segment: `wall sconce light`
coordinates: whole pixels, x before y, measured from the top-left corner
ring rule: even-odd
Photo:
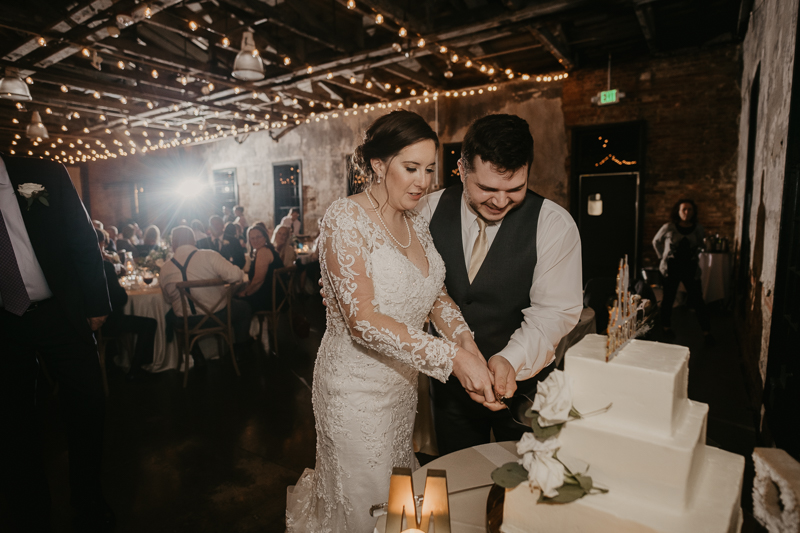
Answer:
[[[597,193],[589,196],[588,201],[588,215],[593,216],[601,216],[603,212],[603,203],[602,199],[601,194]]]

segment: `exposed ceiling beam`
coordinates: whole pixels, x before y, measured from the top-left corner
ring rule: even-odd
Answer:
[[[385,100],[386,96],[383,93],[373,89],[368,89],[365,87],[358,84],[351,84],[349,81],[334,77],[334,79],[326,80],[325,84],[332,85],[368,96],[381,100]]]
[[[364,14],[371,15],[373,11],[381,14],[385,17],[394,20],[397,25],[406,27],[411,31],[423,34],[428,33],[433,31],[432,23],[428,20],[418,18],[399,6],[400,2],[385,0],[359,0],[360,3],[370,8],[370,11],[363,10]],[[340,4],[346,6],[348,0],[336,0]]]
[[[380,67],[385,71],[404,79],[418,84],[427,89],[436,89],[440,88],[440,84],[425,72],[421,69],[417,72],[404,67],[398,64],[392,64]]]
[[[529,30],[533,37],[539,41],[556,59],[567,71],[571,71],[574,67],[574,62],[568,44],[563,40],[557,37],[544,25],[531,25]]]
[[[652,7],[652,0],[637,0],[634,6],[635,12],[640,26],[643,33],[649,49],[651,53],[656,53],[657,51],[656,35],[653,8]]]

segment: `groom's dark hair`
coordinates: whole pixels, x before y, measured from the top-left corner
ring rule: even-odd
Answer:
[[[483,117],[473,122],[469,128],[462,143],[461,155],[463,164],[468,170],[472,170],[476,155],[483,161],[489,163],[499,171],[515,171],[527,164],[529,171],[532,164],[534,155],[533,149],[534,145],[528,123],[523,119],[515,115],[503,114],[496,114]]]

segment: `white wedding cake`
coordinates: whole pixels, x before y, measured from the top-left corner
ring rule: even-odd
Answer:
[[[505,533],[651,532],[656,533],[727,533],[740,531],[742,521],[740,504],[744,457],[705,445],[708,405],[687,399],[689,349],[683,347],[634,339],[607,364],[606,359],[606,336],[588,335],[566,353],[565,372],[572,380],[573,407],[583,414],[612,403],[611,408],[603,414],[567,422],[558,436],[561,446],[557,456],[566,463],[578,461],[589,465],[588,474],[597,486],[608,488],[608,493],[593,493],[567,504],[537,503],[540,491],[525,483],[506,491],[501,531]]]

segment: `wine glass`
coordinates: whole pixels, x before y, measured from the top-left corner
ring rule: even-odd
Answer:
[[[142,273],[142,281],[148,286],[154,281],[155,277],[153,272],[149,270],[144,270]]]

